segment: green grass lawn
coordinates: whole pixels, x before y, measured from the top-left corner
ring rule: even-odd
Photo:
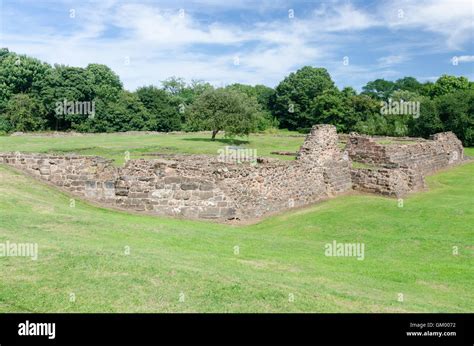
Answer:
[[[0,242],[33,242],[39,245],[39,260],[22,257],[0,257],[0,312],[470,312],[474,311],[474,162],[427,178],[431,190],[407,197],[402,208],[397,206],[397,200],[369,195],[349,195],[273,217],[254,225],[237,226],[136,215],[94,207],[80,201],[71,209],[70,196],[0,165]],[[34,139],[24,144],[25,138],[2,139],[1,149],[43,151],[54,147],[63,150],[80,146],[78,138]],[[120,151],[127,149],[156,146],[155,139],[141,136],[124,137],[122,142],[114,144],[108,136],[98,136],[86,141],[88,146]],[[324,245],[333,241],[365,244],[365,259],[360,261],[353,257],[326,257]],[[202,145],[200,152],[214,150],[218,144],[198,141],[186,141],[184,137],[181,149],[198,150],[192,146]],[[298,140],[285,139],[278,143],[278,149],[296,149]],[[264,138],[254,139],[264,148],[270,149],[272,145]],[[70,293],[75,293],[76,302],[70,302]],[[458,247],[459,255],[453,255],[453,246]],[[403,302],[398,301],[399,293],[403,294]]]
[[[49,137],[21,136],[14,137],[6,136],[0,136],[0,152],[17,151],[25,152],[70,153],[85,155],[96,155],[112,159],[118,164],[122,164],[125,160],[125,152],[129,152],[131,158],[151,158],[150,154],[157,153],[173,154],[178,153],[205,154],[218,155],[218,150],[228,145],[238,145],[244,148],[257,149],[257,155],[277,158],[285,160],[293,160],[294,156],[282,156],[269,154],[273,151],[292,151],[296,152],[304,141],[304,136],[294,137],[296,133],[288,132],[281,132],[279,137],[267,134],[251,135],[247,137],[231,139],[226,139],[219,135],[215,142],[210,140],[210,134],[195,133],[177,134],[101,134],[82,136]]]

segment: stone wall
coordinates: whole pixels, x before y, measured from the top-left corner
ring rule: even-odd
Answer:
[[[295,207],[307,205],[354,189],[362,191],[378,193],[390,196],[399,196],[424,187],[423,172],[417,168],[421,166],[427,171],[453,164],[454,150],[462,157],[462,149],[454,135],[448,133],[436,135],[431,141],[423,141],[410,148],[380,145],[370,138],[359,136],[349,136],[346,153],[340,149],[335,127],[328,125],[315,125],[298,152],[296,160],[286,161],[259,158],[256,163],[248,162],[238,163],[225,160],[218,156],[194,155],[164,155],[157,159],[148,160],[142,159],[130,160],[122,167],[115,167],[111,161],[103,158],[72,155],[63,156],[42,154],[0,153],[0,162],[14,167],[64,189],[73,194],[105,205],[134,211],[196,219],[213,219],[222,221],[233,219],[251,219]],[[372,168],[351,168],[352,160],[376,165]]]
[[[464,153],[461,141],[451,132],[435,134],[430,140],[418,138],[404,138],[376,137],[361,136],[355,134],[348,137],[346,149],[351,161],[371,165],[372,167],[351,169],[351,176],[353,188],[360,191],[377,193],[385,195],[401,197],[413,191],[425,188],[424,176],[446,167],[460,163],[464,160]]]
[[[404,169],[396,168],[392,169],[386,168],[360,168],[356,169],[351,169],[351,177],[354,190],[380,194],[393,197],[402,197],[411,192],[420,190],[425,188],[424,176],[418,172],[410,169]]]
[[[92,190],[97,191],[96,197],[100,200],[105,200],[113,197],[111,191],[116,175],[117,169],[112,165],[112,161],[99,157],[95,157],[71,155],[63,156],[35,154],[26,154],[18,153],[4,153],[0,154],[0,163],[4,163],[22,170],[36,177],[50,182],[67,190],[77,194],[86,196],[90,195]]]
[[[386,138],[385,141],[389,144],[383,144],[382,140],[365,136],[354,135],[349,138],[347,149],[351,160],[364,163],[378,165],[391,168],[408,168],[419,170],[425,174],[433,172],[440,169],[463,161],[464,155],[463,147],[461,142],[451,131],[434,135],[431,140],[416,139],[412,139],[412,143],[405,143],[399,139],[395,138]]]
[[[315,125],[311,130],[297,154],[296,160],[298,167],[318,167],[322,168],[323,179],[326,186],[327,190],[330,195],[346,191],[351,188],[350,175],[350,162],[349,158],[339,147],[338,135],[334,126],[324,125]]]
[[[0,154],[0,162],[10,165],[63,188],[75,194],[91,200],[121,208],[163,215],[179,216],[187,218],[214,219],[224,220],[233,219],[250,219],[290,208],[309,204],[351,189],[350,162],[337,147],[337,134],[334,126],[320,125],[312,129],[300,151],[297,160],[287,161],[260,159],[254,164],[247,162],[241,163],[223,162],[218,156],[192,155],[171,155],[158,159],[148,160],[140,159],[127,161],[123,167],[114,167],[111,161],[96,157],[70,156],[12,153]]]

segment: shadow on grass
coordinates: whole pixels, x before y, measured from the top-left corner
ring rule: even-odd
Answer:
[[[242,144],[246,144],[250,143],[250,142],[246,140],[242,140],[229,138],[217,138],[213,141],[212,142],[211,138],[182,138],[182,140],[189,141],[208,142],[212,143],[213,142],[217,142],[227,144],[234,144],[238,145]]]
[[[91,146],[93,147],[87,147],[69,148],[55,148],[48,151],[52,153],[54,152],[61,153],[77,152],[84,151],[88,151],[93,150],[102,149],[102,148],[95,146]]]

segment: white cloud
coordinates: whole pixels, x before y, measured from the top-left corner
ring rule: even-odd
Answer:
[[[332,12],[337,18],[327,16],[323,22],[319,22],[314,17],[299,20],[283,19],[257,23],[246,28],[217,22],[205,23],[199,22],[192,13],[164,9],[151,6],[147,3],[133,3],[129,4],[111,1],[99,7],[76,6],[76,12],[82,14],[79,23],[83,28],[72,35],[57,33],[53,35],[41,34],[34,34],[27,37],[17,34],[7,34],[4,39],[12,50],[31,54],[52,63],[59,62],[82,67],[93,61],[110,65],[122,78],[126,86],[133,89],[142,84],[151,83],[157,84],[162,80],[172,75],[182,76],[188,79],[203,79],[216,82],[230,83],[236,81],[251,83],[277,82],[291,70],[305,64],[313,64],[318,60],[328,56],[331,48],[324,33],[340,29],[345,30],[353,26],[362,28],[360,20],[350,21],[342,27],[334,27],[335,23],[350,17],[349,12],[356,10],[350,6],[344,6]],[[193,53],[189,48],[199,44],[220,45],[228,48],[225,52],[205,53]],[[106,39],[101,35],[111,24],[119,31],[121,36],[117,39]],[[239,66],[234,66],[233,61],[235,56],[239,56],[240,62]],[[123,65],[126,57],[130,58],[130,66]],[[317,47],[308,41],[319,41]],[[249,5],[249,2],[241,2],[242,6]],[[313,36],[317,33],[321,34],[317,37]]]
[[[111,19],[112,23],[125,30],[131,30],[130,35],[135,36],[136,39],[145,41],[149,43],[162,44],[169,46],[176,46],[190,44],[210,43],[215,44],[229,44],[241,42],[249,37],[238,28],[228,25],[222,25],[218,23],[213,23],[209,25],[202,25],[193,18],[191,14],[182,9],[174,10],[163,10],[142,4],[126,4],[119,7],[116,12],[112,14]]]
[[[472,42],[474,27],[474,2],[471,0],[423,0],[415,1],[399,0],[394,2],[385,3],[380,7],[379,12],[389,27],[396,28],[413,29],[418,28],[442,35],[448,48],[453,49],[461,49],[466,42]]]
[[[357,7],[349,2],[333,1],[315,5],[315,10],[304,13],[295,8],[295,19],[288,18],[287,12],[290,7],[285,1],[274,2],[264,1],[257,5],[252,1],[234,1],[198,0],[185,8],[184,16],[180,16],[178,4],[170,0],[159,1],[158,5],[148,1],[127,3],[123,1],[110,0],[103,2],[97,0],[92,2],[72,2],[78,14],[75,30],[67,32],[46,30],[38,26],[23,34],[12,29],[3,34],[4,45],[17,52],[29,54],[49,62],[83,66],[92,62],[105,63],[119,74],[127,88],[132,89],[145,84],[158,84],[161,80],[174,75],[190,79],[203,79],[217,84],[237,82],[274,84],[290,72],[303,65],[324,66],[330,68],[330,72],[345,83],[369,76],[393,76],[397,73],[389,68],[393,65],[399,64],[416,54],[412,42],[393,42],[384,47],[378,47],[383,55],[373,66],[364,66],[352,64],[348,67],[341,66],[342,55],[352,55],[345,48],[356,39],[363,44],[372,37],[355,34],[371,28],[401,29],[430,31],[440,36],[448,47],[460,49],[467,40],[468,29],[472,29],[472,18],[466,5],[469,1],[460,1],[460,7],[438,0],[423,2],[400,0],[394,3],[384,3],[371,10]],[[260,12],[277,8],[281,13],[280,17],[262,17],[257,23],[239,22],[229,23],[224,16],[208,14],[236,8],[240,10]],[[239,55],[240,64],[235,66],[232,59]],[[404,17],[398,18],[398,9],[403,9]],[[126,56],[130,58],[130,66],[124,64]],[[463,55],[465,63],[473,56]],[[200,12],[208,15],[203,19]],[[112,29],[115,35],[108,35]]]
[[[388,55],[390,56],[385,56],[378,59],[379,66],[385,67],[387,66],[391,66],[397,64],[399,64],[409,59],[406,56],[402,55]]]
[[[335,3],[330,7],[324,4],[318,9],[314,11],[313,21],[326,31],[333,32],[340,31],[361,30],[369,28],[380,24],[376,17],[356,8],[350,3]]]
[[[458,62],[474,62],[474,55],[461,55],[463,56],[458,56],[456,57]]]

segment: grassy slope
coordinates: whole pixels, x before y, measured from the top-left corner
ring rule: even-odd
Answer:
[[[151,153],[188,153],[217,155],[219,149],[227,145],[240,145],[247,148],[257,149],[257,156],[266,156],[289,160],[295,158],[290,156],[280,156],[269,154],[273,151],[297,151],[304,140],[304,137],[277,137],[270,135],[252,135],[248,138],[238,138],[234,141],[227,139],[219,138],[214,142],[210,141],[210,135],[194,133],[176,135],[168,134],[155,135],[151,134],[120,135],[116,134],[100,134],[88,136],[42,137],[24,136],[12,137],[0,136],[0,152],[13,151],[62,153],[66,152],[87,155],[97,155],[113,159],[119,164],[124,162],[126,150],[130,153],[131,158],[150,157],[145,155]]]
[[[305,209],[289,212],[254,225],[240,227],[135,215],[97,208],[78,201],[75,208],[70,208],[68,196],[0,165],[0,242],[38,242],[40,254],[37,261],[19,257],[0,257],[0,311],[69,312],[406,312],[474,312],[473,246],[474,242],[474,162],[428,178],[431,191],[414,195],[406,200],[403,208],[398,208],[396,200],[373,196],[344,196]],[[324,257],[324,244],[332,242],[365,242],[365,259]],[[69,303],[70,292],[76,293],[76,303]],[[452,255],[452,246],[459,246],[459,256]],[[404,293],[404,302],[397,302],[398,293]],[[126,246],[132,248],[129,256],[123,253]],[[185,302],[179,302],[180,292],[185,293]],[[288,302],[288,294],[294,294],[295,302]],[[240,255],[233,254],[236,244],[240,249]],[[57,144],[68,146],[60,138]]]

